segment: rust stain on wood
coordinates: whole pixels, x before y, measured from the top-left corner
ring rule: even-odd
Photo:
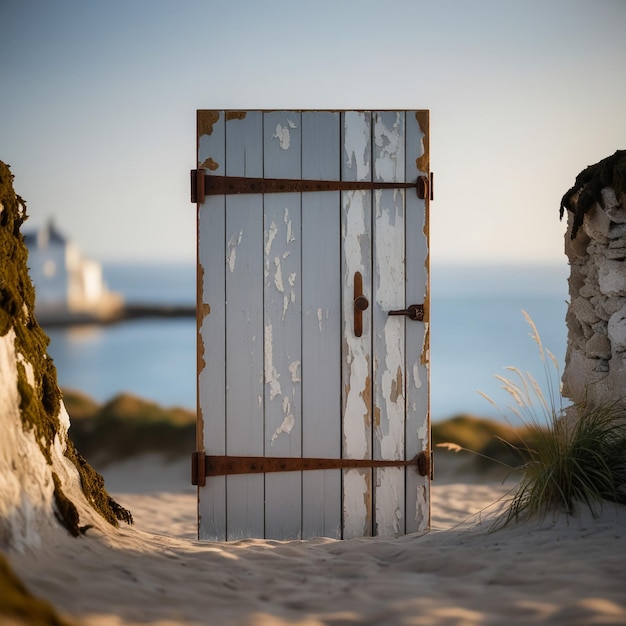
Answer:
[[[364,387],[360,393],[360,395],[367,409],[365,416],[364,414],[365,422],[366,427],[371,425],[371,411],[372,407],[371,396],[371,380],[369,375],[366,376]],[[368,371],[369,369],[369,356],[366,360],[368,365]]]
[[[426,288],[424,296],[424,314],[423,321],[425,325],[425,335],[423,348],[420,360],[421,364],[425,365],[429,363],[430,331],[430,240],[429,236],[430,224],[430,193],[425,200],[425,207],[423,232],[427,247],[427,253],[424,262],[424,266],[426,274]]]
[[[200,164],[200,168],[205,168],[210,170],[213,171],[217,170],[219,167],[219,163],[216,162],[212,157],[208,157],[205,161]]]
[[[202,110],[198,111],[197,120],[198,136],[207,135],[211,135],[213,131],[213,127],[215,123],[219,120],[220,115],[218,111],[210,111]]]
[[[429,172],[429,111],[425,110],[415,112],[418,124],[423,135],[423,154],[416,159],[416,165],[418,170],[425,173]]]
[[[374,409],[374,425],[376,429],[380,429],[381,417],[381,411],[379,406],[375,406]]]
[[[395,380],[392,380],[391,385],[390,398],[391,402],[396,403],[400,395],[404,395],[403,392],[403,378],[402,367],[398,366]]]
[[[235,120],[242,120],[246,118],[247,113],[244,111],[227,111],[225,117],[226,121]]]

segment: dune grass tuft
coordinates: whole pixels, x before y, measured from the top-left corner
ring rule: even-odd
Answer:
[[[496,376],[514,402],[503,411],[488,395],[480,394],[498,409],[508,424],[512,413],[524,426],[515,432],[521,435],[514,440],[496,436],[499,440],[507,445],[519,460],[518,464],[500,461],[510,472],[520,472],[521,477],[504,510],[496,519],[495,528],[536,517],[542,519],[551,512],[557,515],[561,512],[571,515],[575,513],[578,505],[586,506],[594,517],[598,515],[605,500],[626,504],[626,409],[623,403],[597,407],[575,406],[564,408],[559,386],[554,380],[561,380],[558,363],[553,354],[544,348],[535,324],[527,313],[522,312],[531,329],[530,335],[537,345],[543,367],[546,384],[544,390],[531,374],[513,367],[507,368],[512,377]],[[484,446],[478,455],[486,457]]]

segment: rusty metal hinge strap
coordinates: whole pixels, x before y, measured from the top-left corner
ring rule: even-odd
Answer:
[[[259,178],[208,175],[203,169],[191,170],[191,202],[202,204],[208,195],[255,194],[275,193],[339,191],[361,190],[396,189],[416,188],[419,199],[424,199],[428,196],[429,180],[427,176],[419,176],[416,181],[410,182],[341,181]]]
[[[410,460],[337,459],[317,458],[260,457],[238,456],[221,456],[207,455],[203,452],[193,452],[192,457],[192,484],[204,487],[206,476],[215,476],[241,474],[340,469],[399,467],[408,466],[415,466],[420,476],[430,476],[430,454],[423,451]]]

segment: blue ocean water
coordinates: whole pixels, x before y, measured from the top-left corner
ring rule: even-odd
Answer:
[[[531,316],[539,331],[544,346],[553,352],[562,370],[566,344],[567,277],[569,269],[565,261],[560,265],[508,266],[504,265],[476,266],[434,265],[431,270],[431,414],[434,422],[461,413],[468,413],[499,418],[500,412],[479,395],[477,390],[487,393],[504,410],[511,399],[501,390],[495,374],[510,375],[503,367],[512,366],[532,373],[541,385],[545,379],[536,343],[529,336],[530,329],[522,314],[522,308]],[[194,318],[156,320],[134,320],[111,326],[94,326],[47,330],[51,340],[49,351],[55,362],[61,386],[82,390],[102,403],[124,390],[168,406],[195,407],[196,383],[196,339]],[[105,279],[111,289],[122,293],[128,302],[195,304],[195,268],[194,264],[172,265],[108,265],[104,266]],[[553,382],[558,387],[558,375]]]

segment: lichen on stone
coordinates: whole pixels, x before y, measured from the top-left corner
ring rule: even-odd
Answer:
[[[559,214],[561,220],[566,209],[574,213],[570,238],[574,240],[583,222],[584,216],[596,202],[604,208],[604,201],[602,197],[602,189],[612,186],[618,199],[621,194],[626,193],[626,150],[617,150],[614,154],[585,169],[576,177],[574,186],[565,193],[561,201]],[[573,202],[575,194],[579,195]]]
[[[28,272],[27,262],[28,254],[20,229],[27,216],[25,203],[13,190],[13,177],[8,166],[0,160],[0,336],[4,336],[13,328],[16,335],[15,348],[17,356],[18,386],[21,419],[24,430],[33,433],[41,451],[48,463],[52,464],[51,451],[56,437],[60,432],[61,391],[58,386],[55,365],[47,353],[49,339],[37,322],[33,313],[35,309],[35,291]],[[80,476],[82,490],[90,504],[112,525],[117,526],[119,521],[132,522],[132,515],[111,499],[104,487],[104,481],[76,451],[70,439],[64,442],[66,457],[75,465]],[[62,492],[59,480],[55,473],[55,499],[58,511],[67,529],[79,528],[76,508]]]

